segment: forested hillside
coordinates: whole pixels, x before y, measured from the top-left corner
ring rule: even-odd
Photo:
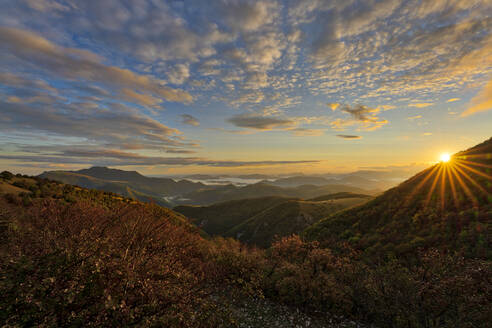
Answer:
[[[262,247],[268,247],[277,238],[299,233],[322,218],[341,210],[350,207],[366,202],[371,196],[345,192],[322,196],[322,199],[307,201],[300,199],[277,197],[264,197],[223,202],[208,206],[178,206],[173,209],[188,217],[196,224],[210,234],[236,238],[245,243]]]
[[[305,236],[312,240],[319,240],[325,247],[338,248],[346,243],[368,255],[375,256],[412,255],[420,248],[432,247],[448,251],[462,251],[465,256],[492,259],[491,246],[492,240],[492,138],[485,142],[465,151],[455,154],[449,162],[441,162],[420,173],[364,205],[328,217],[306,230]]]
[[[276,197],[263,197],[259,198],[254,198],[237,200],[222,202],[206,206],[199,206],[183,205],[175,207],[173,210],[182,214],[189,218],[198,226],[213,235],[225,235],[231,229],[257,214],[267,209],[290,200],[292,198]]]

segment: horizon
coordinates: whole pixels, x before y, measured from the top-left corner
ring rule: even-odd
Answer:
[[[235,174],[219,173],[205,174],[199,173],[170,175],[162,174],[158,174],[154,175],[150,174],[145,174],[139,171],[130,169],[128,170],[123,170],[118,167],[103,166],[91,165],[80,169],[72,170],[67,170],[59,169],[41,171],[40,173],[55,172],[76,172],[84,170],[99,169],[117,170],[127,172],[135,172],[141,175],[149,177],[166,177],[175,179],[208,180],[206,179],[189,178],[196,176],[200,176],[216,178],[228,178],[226,177],[237,178],[243,176],[262,176],[266,179],[274,179],[290,177],[333,177],[371,173],[391,173],[395,174],[397,172],[405,175],[399,178],[407,178],[411,175],[413,175],[429,167],[425,165],[420,166],[418,165],[396,167],[396,166],[381,168],[376,167],[372,168],[364,168],[356,171],[338,172],[331,172],[313,173],[309,174],[301,172],[273,173],[269,174],[261,173],[239,173]],[[13,171],[14,174],[23,174],[25,173]],[[439,163],[439,161],[437,161],[428,165],[433,165]],[[258,178],[247,178],[253,180],[258,180]],[[405,172],[410,175],[406,177]]]
[[[286,175],[293,171],[309,174],[346,173],[369,169],[418,171],[439,161],[442,155],[464,150],[490,138],[492,115],[492,4],[487,1],[463,2],[455,1],[415,2],[393,1],[215,1],[205,4],[199,1],[142,1],[138,3],[123,1],[86,1],[79,3],[59,0],[25,1],[1,4],[0,23],[0,109],[0,164],[2,170],[32,174],[53,170],[76,170],[93,166],[104,166],[154,175],[175,176],[193,174],[230,175],[249,174]]]

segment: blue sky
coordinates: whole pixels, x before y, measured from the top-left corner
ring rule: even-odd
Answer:
[[[490,1],[457,1],[453,0],[413,1],[388,0],[208,1],[109,0],[101,1],[24,0],[12,1],[0,0],[0,165],[10,170],[35,173],[48,169],[72,169],[98,165],[136,169],[145,173],[168,174],[199,172],[313,172],[348,171],[366,167],[419,166],[438,159],[441,152],[455,152],[490,138],[492,129],[492,5]]]

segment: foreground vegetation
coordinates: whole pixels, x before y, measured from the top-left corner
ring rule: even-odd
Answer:
[[[180,215],[156,205],[137,202],[112,194],[78,188],[37,178],[17,177],[2,173],[2,182],[19,188],[16,192],[4,193],[0,200],[2,228],[1,235],[0,324],[10,326],[161,326],[180,327],[289,326],[331,327],[357,325],[364,323],[385,327],[486,327],[492,312],[492,266],[486,259],[466,258],[459,252],[422,249],[413,259],[403,258],[369,259],[347,246],[341,254],[321,247],[317,241],[305,242],[299,236],[284,237],[265,250],[250,248],[233,239],[204,237]],[[281,311],[283,305],[293,310]]]

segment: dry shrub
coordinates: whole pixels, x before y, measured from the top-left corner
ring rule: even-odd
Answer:
[[[214,264],[214,275],[223,281],[222,287],[227,286],[231,287],[233,292],[236,292],[250,296],[259,297],[263,297],[261,287],[261,283],[263,275],[263,270],[265,266],[265,259],[263,251],[258,249],[246,246],[235,239],[229,238],[216,237],[211,241],[207,250],[209,260]]]
[[[283,238],[274,244],[269,252],[270,269],[263,282],[266,295],[290,304],[302,307],[308,310],[336,313],[383,327],[484,327],[491,321],[492,305],[492,267],[490,262],[466,259],[456,254],[445,254],[436,250],[428,250],[421,253],[417,262],[407,263],[396,259],[375,265],[369,265],[361,261],[360,254],[351,253],[350,257],[335,255],[329,250],[320,248],[317,242],[304,242],[297,236]]]
[[[10,232],[7,248],[3,250],[2,273],[0,289],[4,296],[1,302],[0,320],[6,324],[52,326],[84,325],[101,326],[139,325],[146,326],[154,324],[179,327],[218,326],[225,319],[218,316],[219,312],[208,300],[209,291],[210,264],[203,260],[204,252],[203,240],[195,233],[190,233],[187,227],[172,224],[166,219],[156,215],[151,206],[124,205],[111,211],[83,202],[67,205],[55,200],[45,200],[35,204],[24,214],[18,213],[11,224],[17,228]],[[215,322],[208,320],[210,311],[215,314]]]

